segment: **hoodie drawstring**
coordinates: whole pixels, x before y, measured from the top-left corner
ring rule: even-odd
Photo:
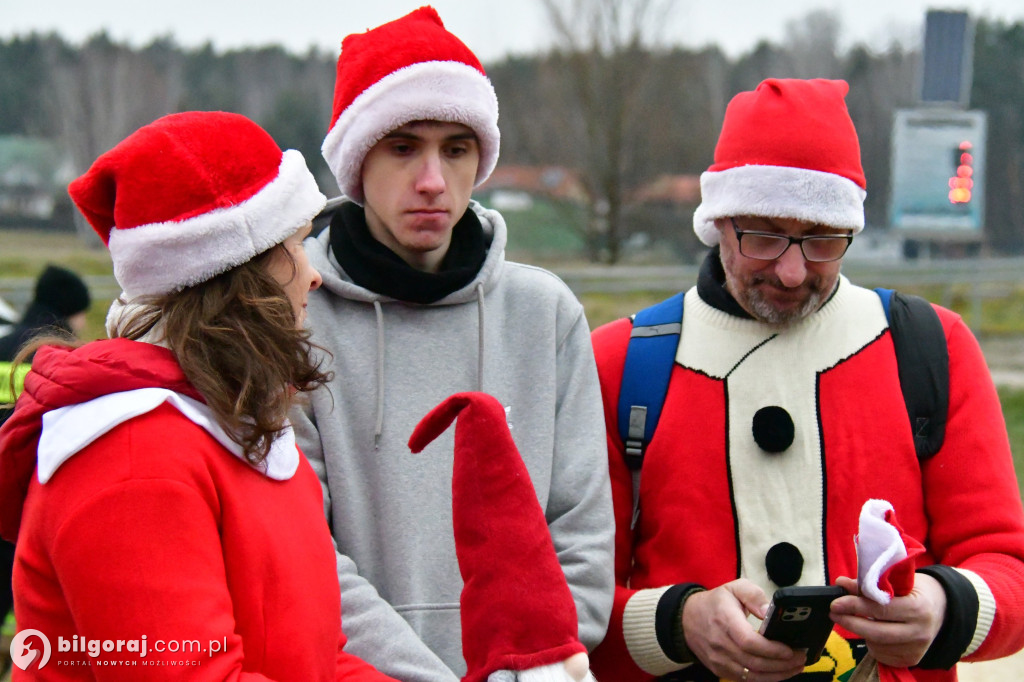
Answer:
[[[376,421],[374,435],[374,444],[375,450],[379,448],[382,432],[384,412],[384,374],[385,364],[384,327],[382,307],[379,301],[374,300],[374,307],[376,315],[377,325],[377,390]]]
[[[384,417],[385,351],[383,309],[379,301],[374,300],[373,304],[375,309],[377,325],[377,384],[376,407],[376,420],[374,434],[374,448],[379,449],[382,434]],[[478,283],[476,287],[478,308],[478,346],[477,391],[483,392],[484,378],[485,328],[485,315],[484,288],[482,283]]]
[[[482,283],[478,283],[476,287],[478,303],[478,373],[477,392],[483,392],[484,364],[484,357],[485,319],[484,291]]]

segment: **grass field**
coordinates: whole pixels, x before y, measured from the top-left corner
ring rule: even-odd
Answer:
[[[83,275],[111,275],[112,267],[108,252],[97,239],[95,249],[85,245],[75,232],[46,232],[35,230],[0,229],[0,277],[34,277],[48,263],[53,263],[73,270]]]
[[[1019,487],[1024,498],[1024,390],[1014,390],[1001,388],[999,392],[1005,418],[1016,469]]]

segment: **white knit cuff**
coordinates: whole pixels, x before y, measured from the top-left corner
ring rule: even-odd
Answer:
[[[956,570],[972,584],[977,594],[979,605],[978,616],[974,634],[972,640],[962,656],[966,656],[975,652],[985,640],[992,626],[996,610],[995,598],[987,584],[979,575],[972,571],[956,567]]]
[[[637,591],[627,602],[623,614],[623,633],[627,649],[637,666],[649,674],[659,676],[682,669],[688,665],[679,663],[669,658],[658,643],[656,628],[656,615],[658,604],[661,598],[672,586]]]

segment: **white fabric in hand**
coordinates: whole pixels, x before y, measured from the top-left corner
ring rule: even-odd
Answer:
[[[891,601],[891,595],[879,587],[879,580],[888,570],[908,556],[907,550],[899,530],[886,520],[887,513],[892,512],[893,508],[889,502],[877,499],[870,499],[864,505],[860,514],[858,535],[855,540],[858,562],[858,583],[862,595],[885,606]]]
[[[564,664],[560,662],[551,665],[541,666],[517,672],[505,670],[496,671],[488,676],[488,682],[596,682],[592,674],[588,670],[583,680],[576,680],[568,673]]]

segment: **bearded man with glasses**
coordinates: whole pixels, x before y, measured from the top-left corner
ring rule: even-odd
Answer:
[[[844,100],[849,86],[843,81],[770,79],[731,100],[712,164],[701,180],[702,202],[694,214],[694,230],[710,249],[694,288],[657,306],[594,330],[593,339],[603,394],[616,525],[616,596],[608,635],[590,658],[597,680],[847,681],[861,662],[873,663],[874,679],[953,682],[956,662],[994,659],[1017,651],[1024,641],[1024,520],[999,399],[976,340],[958,315],[918,299],[913,308],[933,323],[927,346],[942,349],[948,384],[903,386],[904,352],[893,309],[911,299],[859,288],[840,273],[843,256],[864,225],[865,183],[857,135]],[[757,633],[773,592],[781,587],[839,585],[848,593],[832,602],[830,616],[836,625],[820,660],[805,669],[805,654]],[[903,531],[897,537],[908,558],[905,587],[880,604],[883,582],[859,578],[857,536],[861,512],[880,500],[890,504]],[[943,432],[932,451],[922,455],[905,390],[948,398]],[[664,381],[661,401],[629,402],[660,375]],[[645,339],[668,339],[664,374],[649,360],[655,349]]]

